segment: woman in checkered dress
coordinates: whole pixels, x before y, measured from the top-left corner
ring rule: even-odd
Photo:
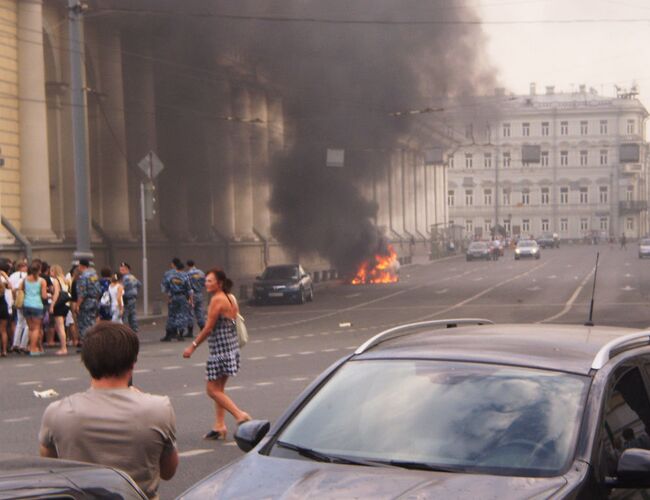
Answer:
[[[206,366],[207,392],[210,398],[214,400],[216,408],[215,422],[212,428],[203,438],[210,439],[225,439],[227,431],[225,420],[225,411],[229,412],[235,419],[238,425],[252,418],[239,408],[225,392],[225,386],[229,376],[235,375],[239,371],[240,355],[235,321],[238,311],[237,301],[229,296],[233,284],[222,269],[212,269],[206,273],[205,288],[211,295],[206,324],[192,344],[184,350],[183,356],[189,359],[198,346],[207,338],[209,349],[209,355]]]

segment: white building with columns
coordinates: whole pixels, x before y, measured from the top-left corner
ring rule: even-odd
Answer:
[[[576,240],[596,236],[637,238],[648,234],[648,145],[645,139],[645,122],[648,112],[633,92],[619,91],[615,98],[600,95],[582,85],[577,92],[561,93],[548,86],[543,94],[538,94],[533,83],[529,95],[509,96],[499,89],[495,98],[500,100],[500,114],[487,124],[463,123],[468,133],[463,143],[448,155],[449,175],[447,198],[450,223],[464,227],[466,232],[476,237],[489,237],[494,227],[503,227],[508,234],[537,235],[544,233],[558,233],[561,239]],[[470,131],[480,129],[486,132],[474,136]]]
[[[285,100],[292,96],[236,55],[207,57],[205,39],[171,39],[175,20],[107,13],[85,17],[87,113],[92,245],[98,265],[127,260],[141,276],[139,186],[143,176],[136,165],[150,151],[156,152],[166,166],[156,182],[157,213],[148,225],[152,283],[156,282],[173,255],[192,257],[198,262],[220,264],[237,276],[254,276],[268,263],[299,259],[313,270],[328,269],[329,263],[315,255],[297,256],[273,239],[271,231],[274,216],[267,206],[271,192],[268,171],[273,154],[291,146],[293,122],[285,115]],[[35,256],[67,265],[75,247],[75,200],[70,93],[69,39],[66,0],[0,0],[0,149],[6,164],[0,170],[0,255],[19,257],[24,251],[22,238],[30,244]],[[443,165],[424,166],[422,141],[405,138],[393,152],[378,152],[373,180],[358,188],[379,207],[374,221],[396,245],[401,254],[427,249],[432,227],[446,224],[447,211],[444,195],[447,183]]]

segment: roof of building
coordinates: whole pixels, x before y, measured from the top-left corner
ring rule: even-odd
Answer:
[[[609,327],[588,327],[576,325],[536,324],[493,324],[440,329],[424,328],[417,332],[384,341],[359,355],[356,359],[389,358],[441,359],[513,365],[570,372],[585,375],[590,372],[593,360],[600,349],[608,342],[623,335],[636,332],[637,330]]]
[[[509,109],[526,110],[532,109],[536,110],[559,109],[568,110],[572,109],[579,110],[592,110],[608,108],[623,109],[627,109],[634,112],[641,112],[645,115],[649,114],[643,104],[637,98],[625,98],[599,95],[594,91],[589,92],[563,92],[547,94],[519,95],[504,96],[505,101],[504,106]]]

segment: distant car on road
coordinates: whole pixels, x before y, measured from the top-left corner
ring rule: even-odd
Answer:
[[[492,254],[490,246],[487,242],[481,241],[474,241],[470,243],[466,252],[466,260],[469,261],[480,259],[478,260],[489,260],[492,258]]]
[[[253,299],[256,304],[260,304],[275,301],[292,301],[296,303],[303,304],[307,301],[312,301],[314,297],[313,281],[309,274],[298,264],[288,264],[286,265],[280,265],[268,266],[261,275],[256,278],[253,287]]]
[[[529,258],[540,259],[541,255],[541,251],[539,246],[535,240],[519,240],[515,249],[514,256],[515,260],[518,260],[522,258]]]
[[[147,497],[127,474],[119,470],[103,466],[67,460],[24,456],[1,453],[0,458],[0,499],[51,499],[146,500]]]
[[[539,237],[535,239],[540,248],[559,248],[559,239],[554,238],[553,234],[548,233],[544,233]]]
[[[307,387],[271,429],[269,421],[255,420],[242,424],[234,435],[239,447],[248,454],[211,475],[181,495],[184,500],[222,499],[355,498],[436,498],[583,499],[646,498],[650,482],[650,377],[650,333],[620,328],[548,324],[493,325],[488,320],[466,319],[423,322],[387,329],[332,365]]]
[[[645,238],[640,240],[639,244],[638,255],[640,259],[647,257],[650,257],[650,238]]]

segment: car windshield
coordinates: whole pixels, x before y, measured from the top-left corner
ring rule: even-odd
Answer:
[[[268,280],[296,279],[298,278],[298,271],[296,267],[292,266],[275,266],[266,268],[262,276],[263,279]]]
[[[640,245],[645,246],[650,246],[650,239],[642,239],[640,243]]]
[[[483,242],[474,242],[470,244],[469,249],[472,250],[481,250],[487,248],[487,244]]]
[[[564,373],[495,365],[424,360],[365,360],[346,363],[282,430],[272,454],[287,456],[287,444],[325,456],[346,457],[407,467],[465,471],[520,476],[547,476],[559,474],[570,460],[588,387],[588,378]]]
[[[532,247],[536,246],[536,243],[534,241],[528,240],[526,241],[520,241],[517,246],[520,247]]]

